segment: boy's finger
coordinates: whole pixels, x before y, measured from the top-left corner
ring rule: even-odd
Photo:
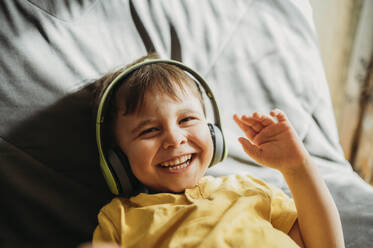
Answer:
[[[286,116],[282,111],[278,109],[275,109],[271,111],[270,114],[270,115],[274,117],[280,122],[282,122],[287,121],[287,117]]]
[[[257,134],[254,129],[253,129],[249,126],[244,124],[239,118],[236,114],[233,117],[234,120],[241,129],[249,139],[252,139]]]
[[[267,117],[267,118],[262,120],[261,123],[263,126],[268,126],[272,124],[275,124],[275,121],[272,119]]]
[[[254,112],[252,116],[257,119],[261,119],[262,115],[257,112]]]
[[[270,117],[266,115],[260,114],[256,112],[255,112],[253,116],[257,118],[263,126],[266,126],[264,127],[271,125],[271,124],[275,124],[275,121]]]
[[[255,160],[256,160],[261,157],[260,156],[261,151],[258,147],[253,144],[248,140],[242,137],[241,136],[238,140],[241,144],[245,152],[251,157]]]
[[[257,132],[261,131],[264,127],[259,120],[258,120],[254,118],[249,116],[243,115],[242,117],[242,121],[248,125],[250,125],[252,128],[253,129]]]

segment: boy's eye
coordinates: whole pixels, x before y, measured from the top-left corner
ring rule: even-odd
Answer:
[[[181,121],[181,122],[185,122],[195,119],[191,117],[187,117],[185,119],[184,117]]]
[[[196,119],[195,117],[189,116],[191,117],[187,117],[180,120],[182,121],[179,122],[183,123],[192,121]]]
[[[159,129],[156,128],[149,128],[145,130],[140,133],[139,136],[142,136],[150,133],[155,132]]]

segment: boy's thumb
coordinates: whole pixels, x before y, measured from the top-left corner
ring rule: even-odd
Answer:
[[[251,157],[256,160],[256,159],[260,157],[260,154],[261,150],[255,145],[251,143],[248,139],[241,137],[238,140],[241,144],[245,152]]]

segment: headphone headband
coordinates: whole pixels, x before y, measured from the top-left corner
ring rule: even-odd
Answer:
[[[221,123],[219,111],[217,103],[213,94],[210,88],[202,76],[192,69],[184,64],[180,62],[175,60],[157,59],[148,59],[144,61],[136,64],[128,68],[122,72],[108,85],[103,94],[99,104],[96,121],[96,124],[101,124],[104,120],[103,109],[104,111],[104,106],[109,95],[113,88],[124,79],[133,72],[143,66],[158,63],[165,63],[169,64],[174,65],[191,74],[202,86],[208,97],[212,103],[213,110],[214,114],[214,121],[217,126],[221,129]]]
[[[218,106],[213,94],[210,88],[204,79],[195,71],[189,67],[180,62],[175,60],[157,59],[147,59],[144,61],[136,64],[126,69],[113,79],[111,83],[107,86],[100,100],[98,107],[96,121],[96,140],[99,154],[100,164],[102,170],[107,183],[111,191],[115,194],[119,194],[118,188],[115,183],[117,180],[112,173],[109,168],[107,159],[104,152],[102,140],[103,140],[103,134],[102,130],[105,116],[105,110],[109,100],[112,90],[118,85],[127,77],[133,72],[143,66],[158,63],[164,63],[176,66],[182,70],[187,72],[194,77],[203,88],[211,103],[213,108],[215,125],[222,131],[220,116]],[[227,152],[224,144],[223,159],[227,156]]]

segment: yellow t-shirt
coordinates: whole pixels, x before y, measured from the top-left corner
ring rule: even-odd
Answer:
[[[147,194],[142,193],[129,199],[123,198],[116,198],[110,203],[103,207],[98,216],[99,223],[93,235],[93,245],[102,242],[112,242],[118,244],[122,247],[243,247],[267,248],[272,247],[298,247],[287,234],[293,225],[297,217],[294,202],[284,193],[280,190],[248,175],[233,175],[216,178],[209,176],[203,177],[198,185],[180,194],[169,193]]]

